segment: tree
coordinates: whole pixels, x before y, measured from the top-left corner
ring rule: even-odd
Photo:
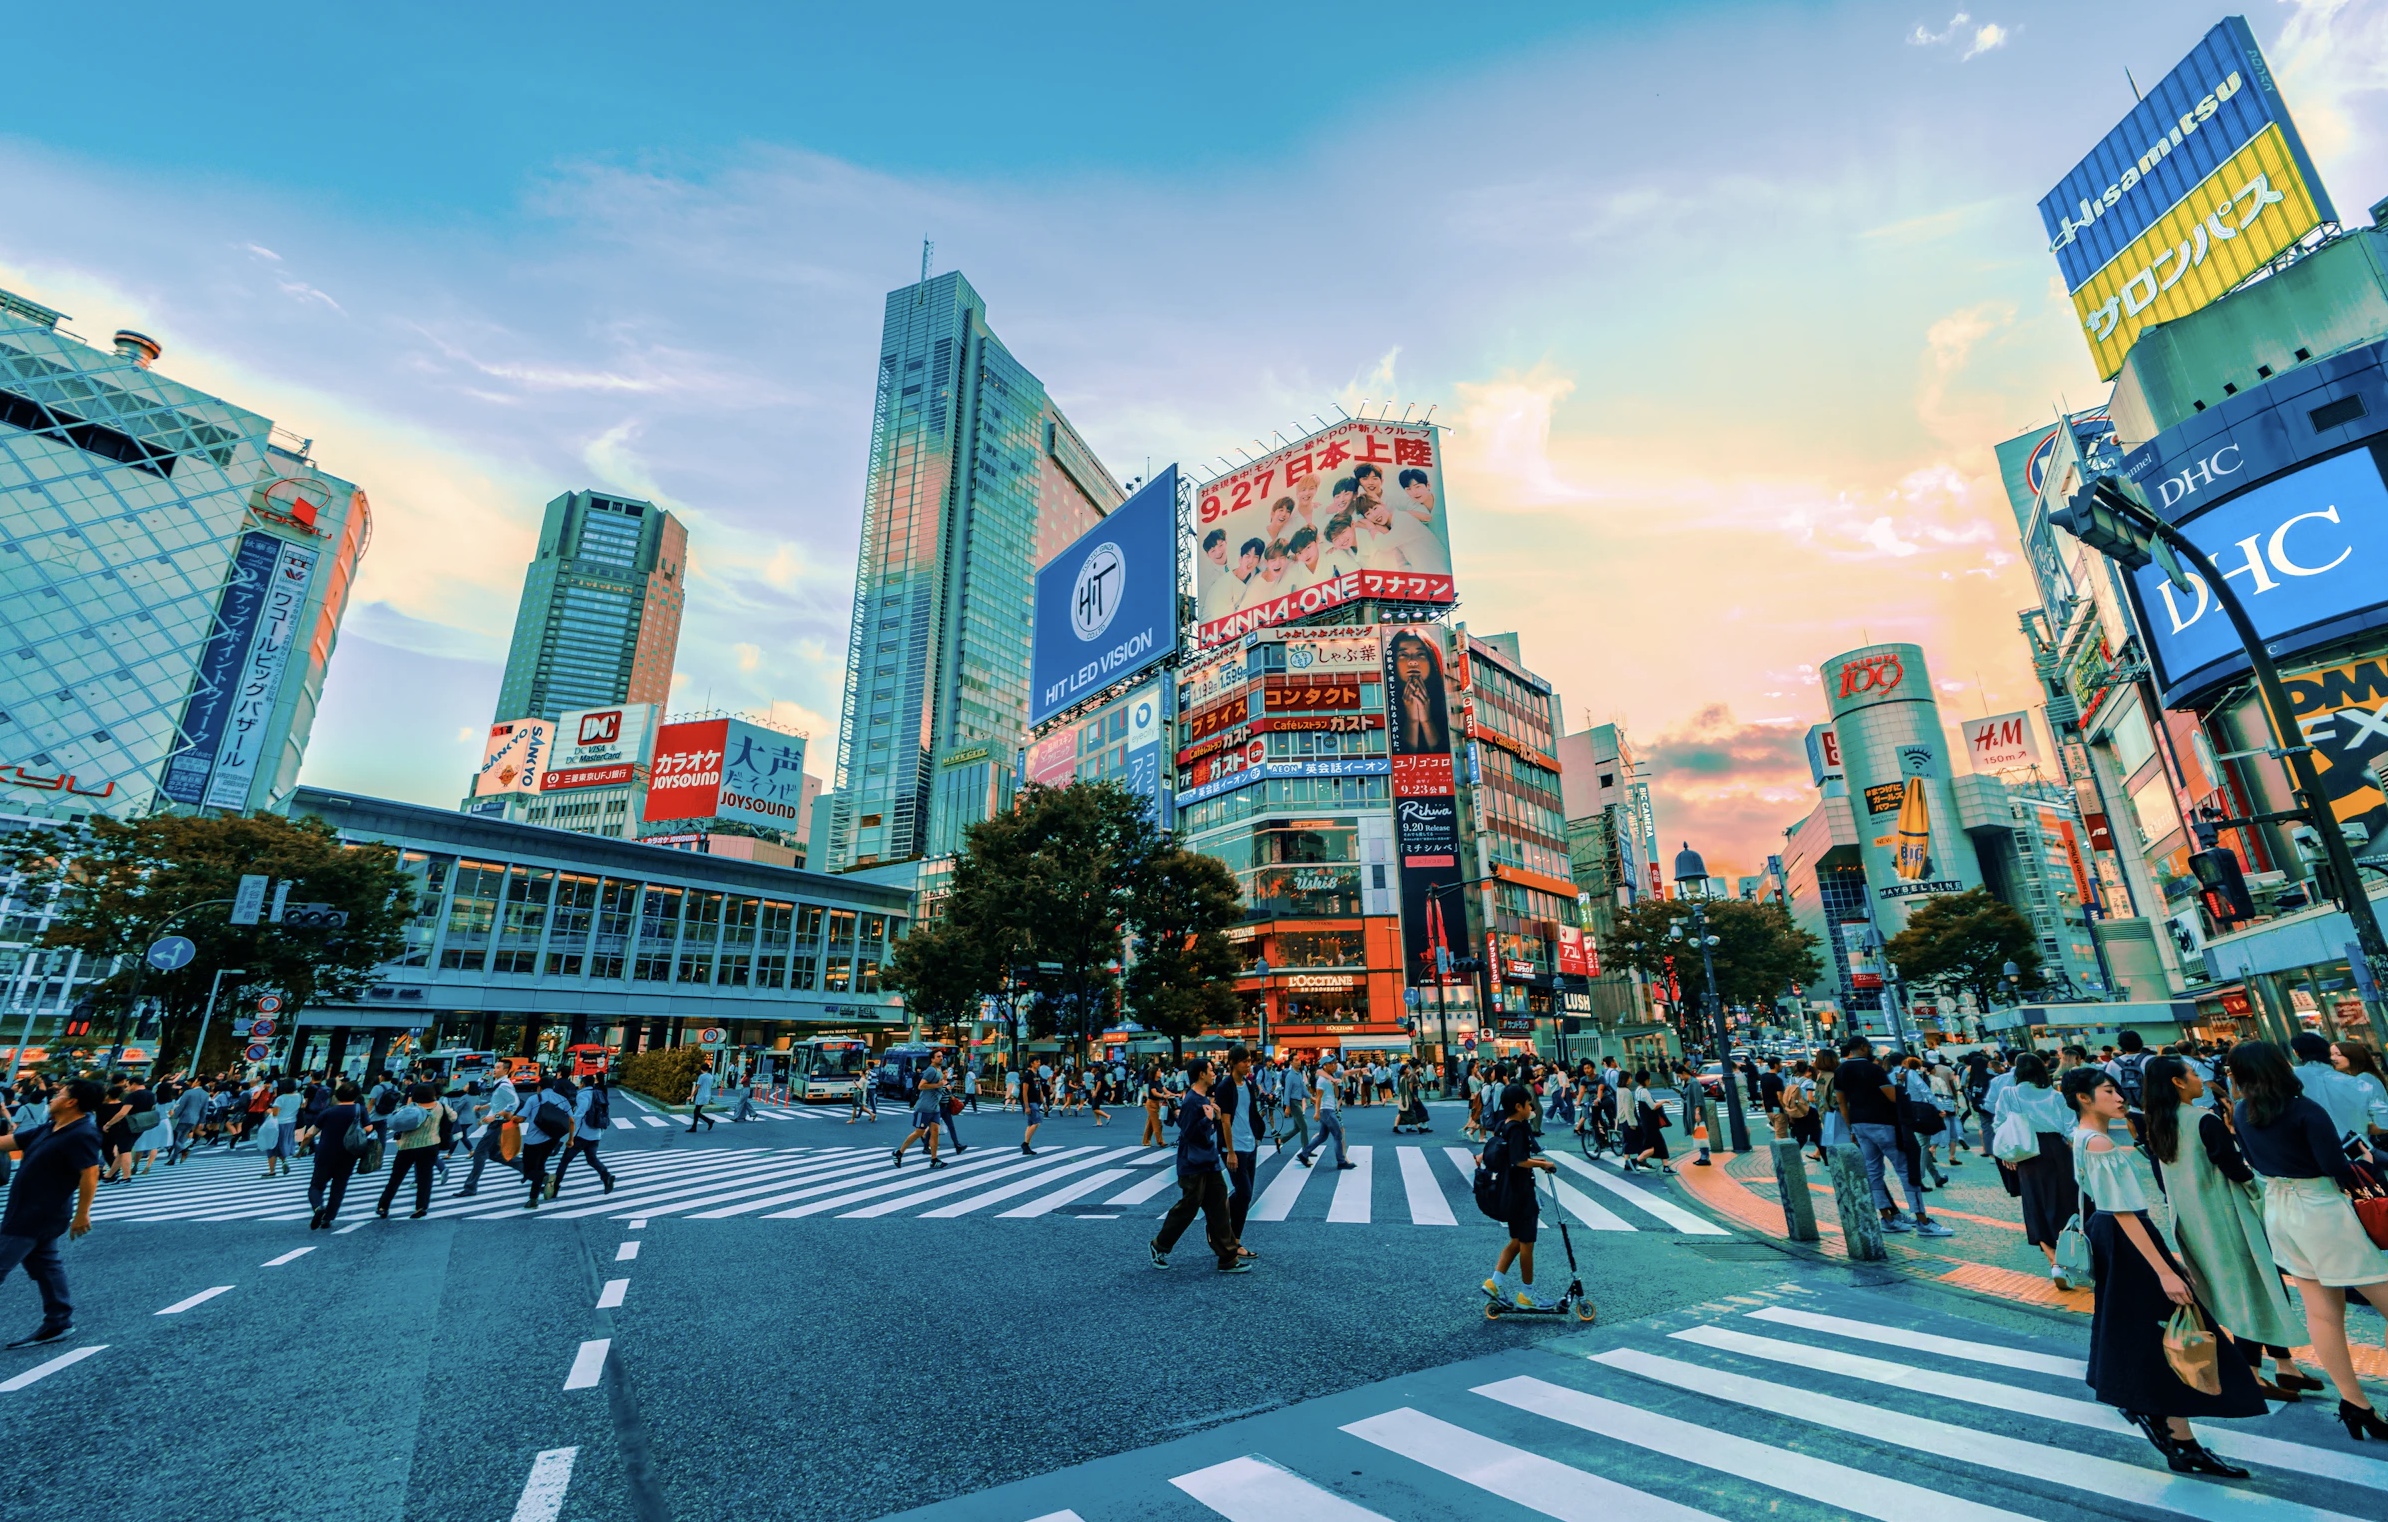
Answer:
[[[1979,1007],[1989,1009],[1999,991],[2006,963],[2012,961],[2019,970],[2019,992],[2041,987],[2041,957],[2035,930],[2027,917],[1980,887],[1962,893],[1937,895],[1927,900],[1910,915],[1907,926],[1886,944],[1886,954],[1908,983],[1972,992]]]
[[[284,997],[284,1025],[317,1001],[354,997],[375,980],[376,969],[403,949],[403,926],[416,910],[410,877],[399,869],[396,849],[381,844],[345,845],[324,821],[262,813],[251,816],[158,815],[130,822],[99,817],[77,832],[35,831],[13,842],[11,865],[24,876],[29,895],[60,888],[60,912],[44,937],[44,946],[82,951],[87,963],[124,960],[92,993],[96,1012],[119,1021],[131,1013],[136,959],[164,932],[193,940],[197,955],[177,972],[141,969],[139,993],[163,1006],[158,1071],[170,1066],[167,1056],[189,1051],[216,970],[245,968],[239,986],[272,989]],[[335,929],[230,925],[230,904],[243,874],[262,874],[291,883],[290,903],[321,902],[348,913],[347,927]]]
[[[1817,954],[1818,938],[1797,926],[1783,906],[1774,902],[1722,899],[1702,903],[1708,930],[1719,942],[1711,951],[1719,997],[1728,1005],[1766,1004],[1792,984],[1810,985],[1822,976],[1823,965]],[[1674,975],[1687,999],[1705,994],[1704,974],[1693,928],[1693,904],[1684,900],[1645,899],[1617,913],[1611,932],[1599,941],[1604,967],[1633,969],[1663,985],[1672,958]],[[1672,939],[1669,932],[1680,923],[1683,939]]]
[[[1127,976],[1127,998],[1140,1024],[1171,1038],[1173,1059],[1182,1059],[1182,1041],[1206,1027],[1236,1024],[1242,1008],[1233,984],[1241,963],[1224,932],[1242,920],[1241,894],[1234,874],[1219,860],[1169,844],[1149,856],[1131,886],[1131,924],[1138,939],[1138,955]]]
[[[906,1009],[929,1027],[959,1028],[976,1017],[981,997],[1001,984],[1002,964],[989,942],[949,917],[915,927],[892,949],[882,973],[883,985],[905,995]]]

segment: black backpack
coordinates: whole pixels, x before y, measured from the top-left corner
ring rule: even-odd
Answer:
[[[2116,1085],[2129,1109],[2138,1110],[2143,1108],[2144,1088],[2144,1072],[2147,1056],[2144,1051],[2122,1055],[2116,1059]]]
[[[1505,1206],[1507,1178],[1510,1168],[1506,1153],[1505,1138],[1497,1132],[1479,1155],[1472,1179],[1472,1193],[1479,1212],[1491,1220],[1506,1222],[1508,1218]]]
[[[601,1086],[595,1090],[587,1120],[592,1128],[602,1130],[610,1127],[610,1098],[608,1089]]]

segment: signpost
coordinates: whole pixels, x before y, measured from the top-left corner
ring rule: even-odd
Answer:
[[[172,972],[186,966],[196,957],[196,946],[189,938],[178,935],[163,936],[151,944],[146,954],[147,963],[161,972]]]
[[[727,1032],[721,1027],[703,1027],[698,1034],[699,1044],[708,1051],[718,1051],[727,1044]]]
[[[249,1033],[252,1038],[259,1039],[269,1038],[275,1033],[276,1025],[272,1019],[260,1018],[251,1023]]]
[[[251,1062],[261,1062],[265,1060],[268,1054],[268,1049],[263,1043],[252,1043],[245,1048],[245,1058]]]

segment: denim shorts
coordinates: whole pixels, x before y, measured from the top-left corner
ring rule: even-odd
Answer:
[[[1034,1125],[1040,1122],[1043,1117],[1042,1107],[1034,1103],[1030,1103],[1025,1106],[1025,1116],[1027,1124]]]

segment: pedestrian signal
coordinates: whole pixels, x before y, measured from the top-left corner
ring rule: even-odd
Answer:
[[[2206,909],[2218,923],[2254,918],[2255,909],[2239,858],[2232,850],[2218,848],[2194,853],[2188,858],[2191,869],[2199,884]]]

